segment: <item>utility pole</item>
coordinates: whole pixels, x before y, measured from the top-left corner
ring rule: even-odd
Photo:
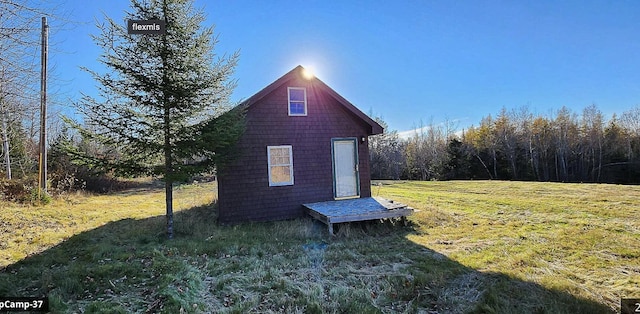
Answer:
[[[47,85],[47,69],[48,47],[48,26],[46,17],[42,17],[42,26],[41,71],[41,114],[40,137],[40,146],[39,179],[39,188],[44,192],[46,192],[47,186],[47,160],[46,137],[46,109],[47,93],[46,89]]]

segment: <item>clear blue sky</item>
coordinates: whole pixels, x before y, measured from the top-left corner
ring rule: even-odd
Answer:
[[[233,95],[234,100],[246,99],[299,64],[312,67],[318,77],[362,110],[382,116],[392,129],[403,131],[417,126],[420,122],[458,120],[460,129],[479,122],[483,116],[498,113],[503,106],[509,109],[527,105],[534,113],[549,115],[564,105],[578,112],[593,103],[609,118],[613,112],[619,114],[640,104],[640,1],[416,1],[208,1],[196,0],[195,5],[205,9],[210,24],[215,24],[220,41],[216,50],[219,55],[240,50],[240,60],[235,75],[238,85]],[[102,19],[102,12],[118,20],[129,7],[129,2],[124,0],[100,1],[62,0],[60,10],[68,11],[68,18],[84,24],[56,33],[51,40],[58,46],[50,57],[60,78],[67,84],[61,89],[76,99],[80,92],[95,93],[95,84],[88,75],[79,70],[79,66],[100,69],[96,59],[100,52],[88,35],[98,33],[93,19]]]

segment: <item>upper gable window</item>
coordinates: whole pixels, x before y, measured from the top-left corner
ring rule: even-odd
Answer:
[[[307,105],[306,88],[300,87],[288,87],[288,112],[289,116],[307,116]]]

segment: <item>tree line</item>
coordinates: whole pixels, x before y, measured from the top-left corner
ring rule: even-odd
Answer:
[[[13,174],[19,177],[27,174],[33,166],[32,154],[37,154],[37,144],[34,140],[38,131],[38,123],[37,108],[39,108],[39,75],[37,63],[33,61],[39,53],[39,34],[40,18],[43,12],[37,8],[26,6],[31,3],[22,3],[18,1],[1,1],[0,6],[0,139],[2,143],[0,150],[3,176],[10,179]]]
[[[0,185],[12,179],[23,180],[31,180],[38,167],[40,119],[40,98],[41,68],[40,54],[42,49],[42,16],[52,21],[49,34],[55,37],[62,28],[69,27],[73,24],[57,4],[39,0],[2,0],[0,4],[0,168]],[[58,79],[54,63],[48,65],[47,77],[49,82],[47,106],[47,133],[55,137],[64,126],[58,116],[63,104],[61,92],[62,82]],[[57,51],[58,40],[51,40],[50,50]]]
[[[578,113],[564,106],[549,116],[532,114],[527,107],[510,110],[504,108],[495,116],[489,115],[483,118],[478,125],[456,133],[450,122],[437,125],[433,123],[416,129],[411,137],[404,139],[395,131],[386,131],[386,123],[379,118],[375,119],[385,127],[385,133],[373,137],[369,140],[372,178],[377,179],[443,180],[462,179],[486,179],[573,182],[598,182],[632,184],[640,183],[640,105],[618,115],[614,114],[608,121],[596,105],[590,105]]]

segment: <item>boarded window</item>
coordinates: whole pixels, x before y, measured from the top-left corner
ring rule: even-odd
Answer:
[[[293,185],[294,180],[293,177],[293,169],[292,146],[288,145],[282,146],[267,146],[268,167],[269,181],[269,186],[274,186]]]
[[[302,87],[288,87],[288,110],[289,116],[307,116],[307,108],[306,89]]]

